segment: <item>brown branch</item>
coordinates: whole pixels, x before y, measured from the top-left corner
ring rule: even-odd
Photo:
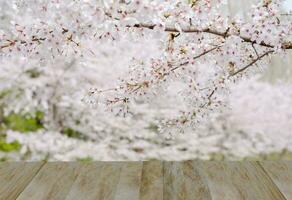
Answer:
[[[198,55],[193,57],[194,60],[199,58],[217,49],[221,47],[221,45],[217,45],[219,46],[216,46],[210,49],[205,51]],[[191,62],[187,61],[183,63],[182,63],[178,66],[171,69],[170,71],[174,71],[179,68],[190,63]]]
[[[11,44],[7,44],[7,45],[0,46],[0,49],[3,49],[11,46]]]
[[[234,34],[230,34],[229,31],[225,31],[223,32],[215,30],[213,30],[209,28],[202,29],[198,29],[193,27],[188,27],[190,28],[182,28],[182,32],[187,33],[206,33],[214,35],[225,38],[232,36]],[[140,24],[136,24],[132,26],[126,26],[128,27],[145,28],[152,29],[153,29],[158,25],[141,23]],[[165,27],[164,31],[169,32],[180,32],[179,30],[174,27]],[[238,35],[244,42],[253,43],[255,42],[250,38]],[[283,49],[292,49],[292,42],[286,42],[288,43],[284,43],[282,46]],[[259,45],[270,48],[274,48],[274,46],[270,44],[264,43],[266,42],[262,42],[257,45]]]
[[[144,88],[148,88],[149,86],[149,82],[147,81],[143,81],[145,82],[132,84],[127,83],[127,87],[133,87],[133,89],[129,91],[132,93],[133,93],[137,92],[139,89]],[[161,79],[168,75],[172,72],[176,70],[181,67],[190,63],[189,61],[186,61],[173,68],[171,68],[168,72],[161,74],[160,79]],[[193,59],[197,59],[217,49],[221,47],[223,45],[218,45],[210,49],[205,51],[198,55],[193,57]],[[115,91],[118,89],[116,88],[108,88],[110,89],[102,90],[97,91],[97,92],[102,93],[111,91]],[[209,96],[209,100],[211,98],[213,94],[212,94]],[[92,94],[95,93],[94,91],[90,93]],[[120,88],[122,88],[121,86]]]
[[[187,33],[201,33],[203,32],[208,33],[219,36],[223,37],[227,37],[225,33],[226,32],[221,32],[214,30],[208,29],[210,28],[203,29],[189,28],[182,28],[182,32]],[[149,24],[139,23],[141,24],[136,24],[132,26],[127,26],[129,27],[144,28],[153,29],[157,26],[153,24]],[[174,27],[165,27],[164,31],[169,32],[180,32],[179,30]]]
[[[17,40],[6,40],[10,43],[0,46],[0,49],[2,49],[14,46],[16,44]]]
[[[259,55],[254,45],[254,43],[252,43],[253,50],[254,50],[257,57],[258,59]]]
[[[257,59],[255,59],[250,63],[244,67],[231,74],[229,77],[235,76],[236,75],[244,71],[250,67],[263,58],[271,53],[275,52],[273,50],[269,50],[271,51],[268,51],[259,56]]]

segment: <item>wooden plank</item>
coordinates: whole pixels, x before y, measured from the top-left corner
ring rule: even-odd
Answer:
[[[69,200],[81,199],[88,200],[139,200],[197,200],[231,200],[235,199],[244,200],[256,200],[260,199],[269,200],[277,200],[292,199],[292,162],[279,161],[275,162],[204,162],[200,161],[170,162],[152,161],[150,162],[104,162],[82,163],[74,162],[68,163],[64,162],[48,163],[44,165],[40,162],[36,163],[4,163],[0,164],[0,200],[10,200],[14,199],[23,200],[56,200],[66,199]]]
[[[15,200],[30,182],[33,178],[38,172],[40,170],[44,163],[42,162],[24,162],[26,163],[18,162],[8,162],[4,163],[0,163],[0,200]]]
[[[259,199],[268,200],[285,200],[285,198],[267,174],[263,171],[261,166],[255,162],[225,162],[224,165],[226,169],[226,174],[231,181],[234,185],[235,189],[237,190],[240,195],[240,199],[244,200],[248,199],[255,200]]]
[[[89,163],[82,167],[80,173],[69,192],[65,199],[68,200],[107,200],[111,200],[115,198],[116,190],[119,179],[121,168],[121,164],[117,162],[92,162],[94,163]]]
[[[143,163],[142,175],[140,191],[140,200],[163,200],[163,162],[161,161],[147,161]]]
[[[165,200],[196,200],[194,199],[203,200],[211,200],[211,195],[205,180],[203,176],[201,175],[196,167],[196,162],[192,161],[188,161],[184,162],[164,162],[164,191],[163,195]]]
[[[123,162],[121,168],[120,177],[118,182],[115,196],[114,200],[130,200],[128,199],[135,200],[139,200],[139,193],[141,182],[141,178],[143,162]]]
[[[199,162],[198,165],[199,173],[206,178],[207,183],[212,197],[212,199],[231,199],[283,199],[283,195],[279,192],[277,188],[265,173],[257,163],[242,163],[238,162],[234,163],[213,162],[207,161],[209,162]]]
[[[57,162],[53,162],[51,163],[46,163],[32,181],[20,195],[16,200],[43,200],[41,199],[48,200],[63,200],[66,196],[74,181],[77,177],[81,164],[77,163]]]
[[[279,161],[275,162],[260,162],[261,165],[277,186],[282,193],[286,198],[287,199],[292,199],[292,162],[290,161]]]
[[[199,168],[199,173],[206,178],[206,182],[209,188],[209,190],[211,194],[212,200],[236,200],[241,199],[240,194],[236,189],[233,184],[230,178],[227,174],[228,174],[228,170],[225,165],[221,162],[209,161],[205,161],[207,162],[197,162],[198,170]]]

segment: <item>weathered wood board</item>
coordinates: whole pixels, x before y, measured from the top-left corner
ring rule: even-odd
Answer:
[[[90,162],[86,163],[78,162],[22,162],[0,163],[0,200],[102,200],[238,200],[285,200],[292,199],[292,162],[287,161],[265,162],[225,162],[203,161],[168,162],[164,161],[143,161],[139,162]]]

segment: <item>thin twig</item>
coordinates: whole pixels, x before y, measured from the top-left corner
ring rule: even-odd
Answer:
[[[219,45],[217,46],[216,46],[206,51],[205,51],[198,55],[193,57],[193,60],[195,60],[215,50],[221,47],[223,45]],[[191,62],[187,61],[183,63],[182,63],[178,66],[171,69],[170,71],[174,71],[179,68],[190,63]]]
[[[261,55],[256,59],[255,59],[250,63],[244,67],[238,70],[229,76],[230,77],[234,76],[244,71],[250,67],[263,58],[271,53],[275,52],[273,50],[269,50],[271,51],[268,51]]]
[[[252,43],[252,46],[257,56],[258,59],[259,57],[259,55],[254,45],[254,43]]]

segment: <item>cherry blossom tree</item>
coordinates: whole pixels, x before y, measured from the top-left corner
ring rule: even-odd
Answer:
[[[118,1],[88,0],[16,0],[12,1],[1,1],[0,51],[2,88],[13,88],[15,92],[5,98],[6,113],[23,111],[40,110],[46,114],[45,123],[48,130],[61,132],[69,126],[84,133],[84,137],[94,140],[100,139],[95,131],[107,129],[106,121],[116,115],[121,127],[130,117],[135,118],[146,102],[149,106],[142,113],[148,113],[158,105],[165,104],[168,111],[157,118],[160,132],[174,134],[196,129],[202,122],[210,120],[209,114],[223,111],[227,104],[230,88],[240,81],[252,76],[268,64],[272,56],[277,55],[285,57],[292,48],[292,22],[290,16],[281,9],[283,0],[262,0],[252,7],[246,21],[239,16],[231,17],[225,14],[226,4],[225,0],[179,0],[175,1],[163,0],[122,0]],[[105,131],[106,136],[113,131]],[[138,123],[136,131],[142,126]]]

